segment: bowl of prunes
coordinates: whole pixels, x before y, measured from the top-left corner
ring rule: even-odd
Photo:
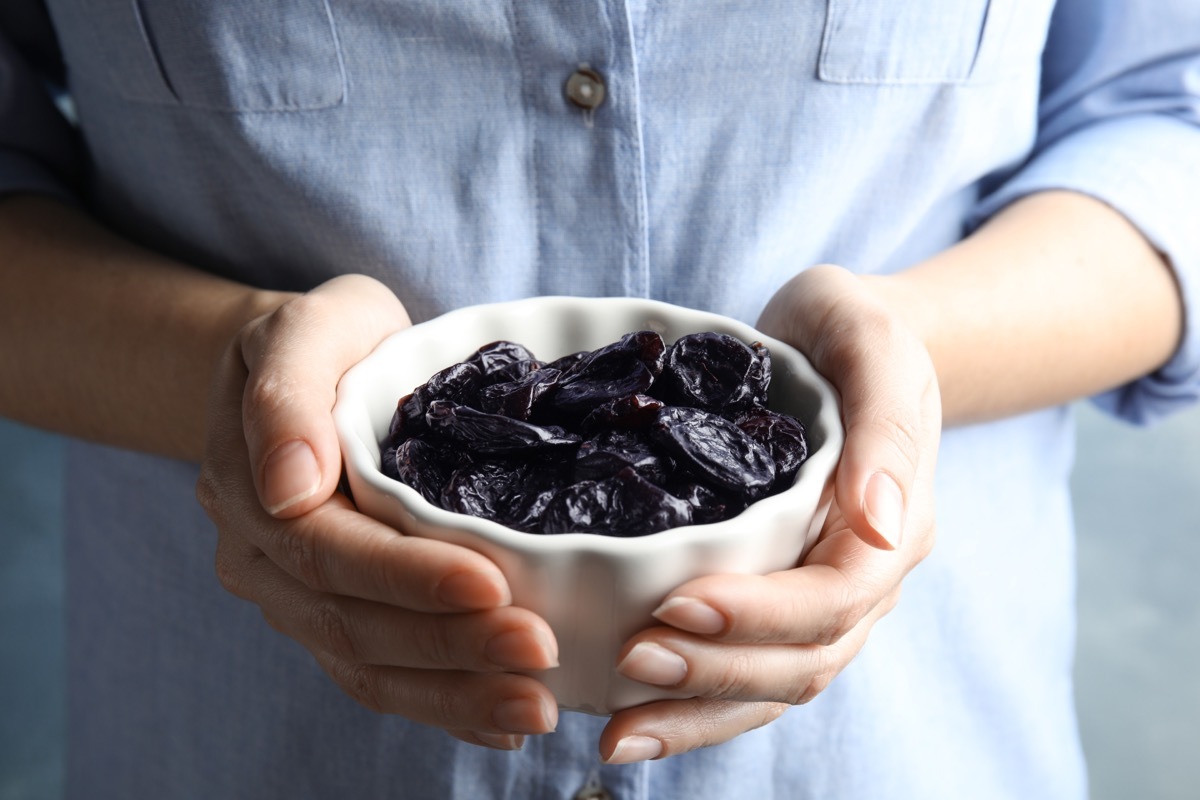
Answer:
[[[646,299],[543,297],[457,309],[392,335],[341,378],[334,412],[349,490],[358,509],[408,535],[439,539],[476,550],[494,561],[509,581],[514,604],[541,614],[558,638],[559,667],[537,673],[564,709],[603,714],[676,694],[629,680],[615,672],[619,649],[634,633],[655,623],[651,613],[670,591],[691,579],[717,573],[765,574],[797,566],[818,537],[832,496],[832,480],[843,442],[837,394],[795,348],[724,316]]]

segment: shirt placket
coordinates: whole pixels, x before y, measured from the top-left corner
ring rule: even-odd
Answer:
[[[539,292],[543,294],[644,296],[648,293],[647,224],[637,64],[629,13],[624,0],[601,2],[535,4],[518,2],[512,4],[517,45],[522,64],[526,113],[530,115],[532,180],[537,194]]]

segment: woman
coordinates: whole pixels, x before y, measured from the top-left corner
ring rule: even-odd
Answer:
[[[1072,549],[1066,481],[1072,452],[1068,401],[1089,395],[1131,419],[1151,419],[1193,400],[1200,382],[1200,334],[1185,322],[1200,271],[1200,245],[1189,221],[1200,181],[1200,100],[1187,82],[1200,66],[1200,12],[1183,0],[1145,9],[1113,0],[788,4],[706,7],[635,3],[208,3],[48,0],[49,27],[30,1],[6,11],[2,247],[6,335],[2,413],[99,443],[72,445],[68,507],[70,795],[92,797],[565,797],[605,791],[616,797],[1083,797],[1086,789],[1071,705]],[[329,410],[338,376],[391,331],[461,305],[538,294],[645,295],[742,318],[802,349],[842,392],[848,440],[822,545],[798,568],[762,579],[708,578],[680,587],[622,655],[625,675],[695,695],[596,718],[559,713],[546,688],[511,671],[553,665],[557,647],[542,619],[512,605],[499,571],[476,553],[402,536],[360,515],[336,489],[340,466]],[[43,88],[58,41],[79,131],[61,121]]]

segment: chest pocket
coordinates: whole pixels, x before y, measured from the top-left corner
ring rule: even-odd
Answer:
[[[913,2],[896,2],[892,0],[829,0],[818,69],[818,77],[826,82],[856,84],[918,84],[965,83],[979,77],[978,59],[988,37],[995,35],[999,27],[996,7],[1003,5],[1003,0],[917,0]]]
[[[82,81],[103,82],[107,88],[128,100],[179,105],[224,112],[304,111],[339,105],[345,97],[345,76],[334,25],[327,0],[51,0],[51,5],[72,13],[59,14],[57,20],[69,63],[74,43],[85,73],[78,76]]]

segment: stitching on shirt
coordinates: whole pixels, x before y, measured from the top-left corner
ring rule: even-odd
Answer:
[[[543,257],[543,232],[544,227],[542,194],[540,190],[540,175],[541,147],[538,135],[537,117],[530,60],[525,55],[525,46],[526,34],[520,19],[520,11],[517,4],[522,0],[510,0],[509,9],[513,32],[514,49],[522,81],[522,93],[525,117],[531,143],[529,179],[533,194],[534,216],[534,262],[531,266],[535,274],[540,275]]]

